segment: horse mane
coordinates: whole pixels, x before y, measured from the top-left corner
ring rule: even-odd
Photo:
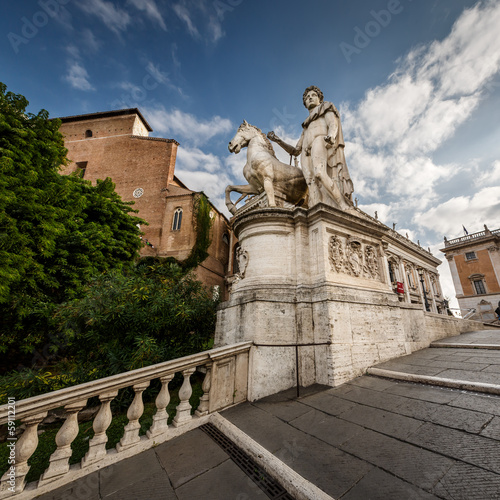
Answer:
[[[272,145],[271,142],[263,132],[258,127],[251,124],[247,123],[247,126],[252,128],[254,129],[261,135],[265,142],[267,148],[272,156],[276,158],[276,156]],[[244,127],[244,124],[240,125]]]

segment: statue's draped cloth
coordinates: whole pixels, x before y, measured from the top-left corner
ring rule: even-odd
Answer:
[[[352,194],[354,190],[353,183],[350,177],[345,158],[344,151],[345,146],[339,113],[334,104],[327,101],[323,101],[306,119],[302,124],[303,129],[307,128],[311,122],[322,116],[330,110],[334,113],[338,129],[336,137],[331,139],[335,140],[332,147],[328,149],[328,153],[327,164],[333,171],[337,170],[337,174],[339,182],[339,187],[343,195],[352,202]]]

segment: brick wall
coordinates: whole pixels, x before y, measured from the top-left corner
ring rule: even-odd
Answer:
[[[139,210],[138,215],[150,224],[146,226],[141,226],[144,236],[155,248],[144,247],[140,255],[170,256],[182,260],[188,256],[195,242],[196,235],[193,226],[193,212],[194,192],[184,187],[174,177],[176,156],[178,144],[175,140],[148,137],[150,126],[133,110],[123,110],[123,114],[113,112],[64,118],[60,131],[64,135],[70,163],[61,170],[64,175],[84,169],[84,178],[95,184],[97,180],[111,177],[116,186],[116,191],[124,201],[135,201],[133,208]],[[229,245],[224,241],[223,234],[230,235],[228,220],[213,208],[212,242],[209,249],[209,257],[196,271],[199,278],[209,287],[219,285],[222,296],[226,297],[224,280],[229,259]],[[180,229],[174,230],[172,226],[175,210],[182,209],[182,221]],[[136,198],[139,188],[142,194]]]

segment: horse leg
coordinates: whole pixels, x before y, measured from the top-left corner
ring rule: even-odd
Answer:
[[[237,208],[230,198],[230,192],[234,191],[244,195],[253,194],[259,194],[257,190],[253,186],[249,185],[231,185],[227,186],[225,191],[226,195],[225,201],[228,209],[234,216]]]
[[[266,193],[268,199],[268,203],[270,207],[276,207],[273,182],[271,178],[267,177],[265,178],[264,179],[264,189]]]
[[[230,195],[231,191],[233,191],[234,187],[235,186],[229,185],[228,185],[225,190],[225,203],[230,213],[234,215],[236,209],[235,205],[231,202]]]

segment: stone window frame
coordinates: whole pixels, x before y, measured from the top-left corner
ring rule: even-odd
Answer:
[[[485,275],[483,274],[476,273],[469,276],[468,279],[470,280],[474,296],[475,295],[484,295],[488,294],[488,288],[487,288],[485,279]],[[478,288],[480,288],[485,291],[479,291],[478,293]],[[476,283],[481,283],[478,287]]]
[[[469,252],[465,252],[465,259],[466,261],[477,260],[477,255],[475,251],[471,251]]]
[[[180,231],[182,223],[182,217],[183,211],[181,207],[177,207],[174,212],[172,227],[172,231]]]

